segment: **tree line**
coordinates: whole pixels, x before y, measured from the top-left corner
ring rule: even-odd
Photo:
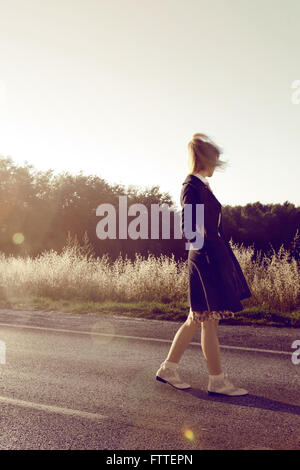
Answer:
[[[39,171],[27,162],[23,165],[17,165],[12,158],[0,156],[0,251],[7,255],[20,256],[35,256],[52,249],[59,253],[71,237],[86,246],[96,257],[107,253],[113,261],[120,255],[133,259],[136,252],[146,257],[149,252],[156,256],[165,255],[186,259],[188,253],[185,249],[185,239],[174,239],[174,213],[180,214],[169,194],[161,192],[159,186],[144,189],[133,185],[127,187],[117,184],[111,185],[97,175],[72,174],[65,172],[55,175],[53,170]],[[278,250],[282,244],[287,249],[299,260],[300,248],[299,240],[300,208],[286,200],[283,204],[263,204],[259,202],[249,203],[244,206],[223,205],[223,226],[226,237],[236,243],[254,247],[256,253],[260,251],[266,254],[273,250]],[[96,227],[100,219],[96,214],[97,207],[104,203],[112,204],[116,209],[118,219],[119,196],[127,196],[127,206],[137,203],[145,205],[150,219],[151,213],[151,204],[166,205],[170,211],[171,236],[168,240],[163,238],[160,225],[159,239],[118,239],[98,239],[96,232]],[[149,219],[148,228],[152,224]],[[134,218],[128,216],[128,221]]]

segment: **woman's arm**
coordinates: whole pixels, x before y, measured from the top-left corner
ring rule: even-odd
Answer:
[[[181,203],[182,207],[181,216],[181,232],[185,239],[191,243],[195,242],[197,237],[196,235],[192,238],[188,238],[188,229],[194,233],[198,232],[199,234],[200,227],[196,225],[197,220],[196,215],[196,205],[202,203],[199,190],[196,190],[193,186],[189,184],[185,184],[182,190],[181,197]],[[186,213],[185,215],[185,207],[186,203],[191,205],[191,212],[187,213],[191,215],[191,221]],[[188,220],[188,227],[184,225],[186,224]],[[204,235],[206,232],[204,228]],[[187,220],[185,221],[185,217]]]

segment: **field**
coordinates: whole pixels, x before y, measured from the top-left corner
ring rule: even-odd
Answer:
[[[150,254],[147,258],[137,254],[134,260],[121,257],[112,262],[107,254],[97,259],[76,243],[67,243],[61,253],[52,251],[45,252],[34,258],[7,256],[0,252],[0,308],[65,311],[77,313],[86,313],[93,312],[135,316],[145,318],[181,321],[185,319],[188,313],[187,296],[188,281],[186,261],[177,261],[172,257],[161,256],[157,258]],[[230,242],[233,250],[241,266],[253,294],[251,298],[242,301],[244,309],[231,320],[223,320],[222,322],[236,324],[257,324],[300,327],[300,276],[298,263],[283,246],[269,257],[261,256],[253,261],[253,247],[239,247]]]

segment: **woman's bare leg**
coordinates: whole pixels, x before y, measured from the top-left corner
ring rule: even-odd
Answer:
[[[218,375],[222,373],[222,372],[219,343],[218,338],[218,324],[219,320],[211,320],[213,319],[201,322],[201,345],[202,349],[207,365],[208,370],[210,375]]]
[[[186,348],[190,342],[198,328],[199,328],[200,324],[188,317],[186,321],[181,326],[178,330],[174,338],[167,357],[166,360],[178,363],[180,360]]]
[[[207,320],[202,322],[201,323],[201,346],[207,365],[208,370],[210,375],[218,375],[222,373],[218,335],[218,326],[219,320]],[[186,321],[181,326],[175,335],[166,360],[177,363],[179,362],[185,350],[199,327],[199,323],[188,317]]]

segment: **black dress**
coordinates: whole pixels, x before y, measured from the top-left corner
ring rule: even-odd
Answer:
[[[188,174],[183,184],[180,199],[182,208],[181,217],[181,230],[184,237],[189,243],[185,246],[189,249],[188,258],[188,272],[189,276],[188,297],[188,302],[190,309],[189,315],[196,321],[202,321],[208,319],[220,319],[234,317],[234,313],[243,310],[241,300],[252,296],[251,292],[238,261],[228,241],[225,237],[222,224],[222,206],[210,189],[196,175]],[[191,238],[187,236],[188,230],[185,221],[185,204],[190,204],[192,210],[191,214],[192,218],[190,226],[193,232],[199,234],[204,228],[204,243],[200,249],[196,243],[196,236]],[[196,204],[204,204],[204,227],[199,227],[196,223]],[[193,245],[197,249],[190,249]]]

